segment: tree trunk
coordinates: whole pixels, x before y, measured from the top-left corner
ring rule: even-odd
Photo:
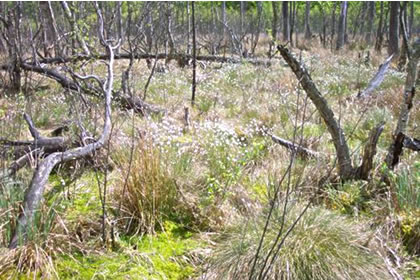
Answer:
[[[146,35],[147,49],[148,53],[151,53],[153,48],[153,37],[154,33],[153,14],[153,9],[152,5],[155,3],[151,2],[146,2],[146,7],[147,11],[146,20],[147,24],[145,30]]]
[[[190,55],[191,53],[191,42],[190,38],[191,28],[191,23],[190,6],[190,2],[188,1],[186,2],[187,14],[187,48],[187,54]],[[214,24],[212,24],[212,29],[214,26]]]
[[[345,27],[346,23],[347,5],[347,1],[343,1],[341,4],[341,8],[338,27],[338,32],[337,41],[336,50],[340,50],[344,45],[345,41]]]
[[[373,27],[374,18],[375,14],[375,3],[374,1],[370,1],[368,4],[368,22],[367,31],[365,39],[367,44],[370,45],[371,45],[372,41]]]
[[[287,42],[291,41],[290,40],[290,30],[288,5],[288,1],[284,1],[282,4],[282,8],[283,24],[283,40]]]
[[[83,38],[82,33],[78,26],[77,22],[73,14],[66,1],[61,1],[61,4],[64,11],[64,13],[67,19],[70,24],[72,32],[80,46],[86,55],[90,55],[90,52],[84,39]]]
[[[297,2],[295,1],[291,3],[290,14],[290,38],[291,44],[292,46],[296,46],[296,42],[294,42],[293,37],[293,33],[296,32],[295,29],[296,10],[296,8]]]
[[[226,23],[226,2],[224,1],[222,1],[222,25],[223,23],[222,30],[222,36],[223,40],[225,40],[226,34],[226,27],[225,29]]]
[[[168,38],[169,45],[170,51],[169,49],[169,54],[171,55],[175,54],[175,46],[174,39],[172,31],[172,23],[173,17],[172,12],[173,6],[171,2],[167,2],[166,7],[166,15],[167,21],[166,30]]]
[[[193,46],[193,70],[192,89],[192,97],[191,102],[192,108],[195,104],[196,86],[196,35],[195,16],[195,8],[194,1],[191,2],[192,8],[192,26]]]
[[[353,178],[354,174],[354,170],[352,166],[349,149],[345,138],[344,133],[336,119],[333,112],[325,99],[318,90],[306,70],[291,54],[287,48],[279,45],[278,48],[282,56],[291,68],[300,82],[303,88],[319,112],[326,125],[332,138],[336,151],[340,178],[344,181]]]
[[[277,39],[277,32],[278,22],[278,2],[274,1],[272,1],[273,18],[272,27],[272,40],[276,41]]]
[[[245,9],[245,5],[244,1],[240,1],[240,36],[241,38],[244,34],[244,25]]]
[[[413,29],[414,15],[414,1],[411,1],[410,4],[410,14],[408,26],[408,35],[410,39],[412,36],[413,31],[412,27]]]
[[[310,21],[310,13],[311,3],[310,1],[306,1],[305,10],[304,26],[305,30],[305,39],[307,40],[311,39]]]
[[[407,73],[404,90],[403,96],[404,100],[401,105],[400,110],[398,121],[395,129],[393,135],[394,141],[389,147],[387,156],[385,161],[389,169],[393,169],[396,164],[398,164],[402,146],[403,139],[399,139],[405,134],[409,119],[409,114],[414,104],[414,97],[416,89],[416,82],[418,75],[418,65],[420,57],[420,39],[417,39],[413,46],[413,53],[409,49],[408,52],[411,53],[407,69]]]
[[[335,15],[337,4],[337,2],[335,1],[332,8],[331,21],[331,50],[333,49],[333,45],[335,33],[336,19],[336,15]]]
[[[400,12],[399,19],[401,32],[403,39],[401,50],[401,53],[399,59],[398,65],[398,69],[401,71],[403,70],[406,64],[408,53],[408,47],[407,20],[406,14],[407,10],[407,2],[402,2],[402,6]]]
[[[257,1],[256,3],[257,7],[257,25],[256,27],[254,40],[253,42],[251,51],[252,55],[254,55],[259,39],[260,32],[262,20],[262,3],[261,1]]]
[[[380,16],[377,31],[376,38],[375,49],[377,52],[381,52],[382,45],[383,39],[383,25],[384,7],[384,3],[382,0],[380,3]]]
[[[398,0],[394,2],[390,2],[391,7],[390,10],[389,34],[389,42],[388,53],[389,55],[394,54],[394,59],[398,59],[399,51],[399,8],[400,4]]]
[[[119,47],[115,50],[116,54],[118,54],[120,53],[121,45],[123,44],[124,40],[123,30],[122,13],[122,3],[123,2],[119,1],[114,5],[116,5],[117,19],[117,31],[118,39],[119,39],[121,43]]]

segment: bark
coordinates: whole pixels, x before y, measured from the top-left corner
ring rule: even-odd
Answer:
[[[257,1],[257,24],[255,32],[254,40],[251,51],[252,55],[255,55],[255,51],[259,40],[261,26],[262,20],[262,3],[259,1]]]
[[[369,46],[372,42],[373,26],[373,25],[375,13],[375,3],[374,1],[370,1],[368,4],[368,18],[367,31],[365,39],[366,42]]]
[[[415,151],[420,152],[420,140],[415,138],[412,138],[406,135],[404,135],[404,139],[403,144],[404,148],[406,148]]]
[[[320,2],[318,6],[321,14],[322,20],[322,33],[320,35],[321,42],[324,48],[325,46],[326,48],[326,27],[327,29],[326,22],[326,12],[325,14],[324,10],[322,6],[322,2],[321,4]]]
[[[311,40],[312,33],[311,35],[310,24],[310,13],[311,3],[310,1],[306,1],[305,10],[304,26],[305,30],[305,39],[309,40],[310,38]]]
[[[50,173],[57,164],[85,156],[100,148],[108,142],[111,131],[111,98],[114,78],[113,73],[113,65],[114,61],[113,54],[115,48],[110,45],[106,45],[103,32],[103,20],[101,14],[97,13],[101,21],[100,37],[102,42],[109,52],[109,60],[106,86],[103,87],[105,98],[105,111],[104,116],[105,120],[103,130],[100,138],[96,141],[83,147],[79,147],[62,152],[56,152],[46,157],[38,166],[32,178],[29,188],[24,197],[22,214],[20,214],[9,244],[9,248],[12,249],[17,248],[19,240],[26,240],[27,229],[33,221],[34,215],[42,199],[44,190]],[[36,136],[37,134],[31,131],[32,135]],[[99,10],[96,2],[96,8],[98,12]]]
[[[400,7],[399,1],[394,1],[396,2],[390,2],[390,12],[389,33],[389,41],[388,54],[390,55],[395,53],[394,58],[398,58],[399,52],[399,5]]]
[[[197,61],[217,62],[222,63],[230,63],[234,64],[247,63],[257,66],[270,66],[269,60],[265,59],[240,59],[233,57],[228,57],[213,55],[197,55]],[[132,54],[128,53],[115,54],[115,60],[126,59],[130,59],[131,55],[136,59],[166,59],[169,57],[174,60],[181,59],[188,60],[194,57],[191,55],[183,54],[179,53],[170,55],[163,53],[154,54],[142,53],[136,53]],[[89,56],[81,55],[59,57],[39,59],[38,62],[42,64],[59,64],[72,63],[90,60],[93,59],[106,59],[108,55],[104,54],[97,54]],[[0,65],[0,70],[7,70],[8,64],[3,64],[5,65]],[[28,67],[36,67],[28,63],[23,63]],[[41,69],[38,73],[42,73]]]
[[[197,60],[196,53],[196,36],[195,17],[195,9],[194,0],[192,3],[192,23],[193,47],[193,68],[192,87],[192,93],[191,104],[193,107],[195,103],[196,85],[196,60]],[[223,2],[223,6],[224,8],[224,3],[226,2]],[[223,21],[225,20],[224,18]]]
[[[336,13],[337,2],[334,2],[332,10],[331,21],[331,49],[333,49],[333,45],[335,33],[336,20],[335,11]]]
[[[279,18],[278,15],[278,2],[274,1],[270,3],[272,3],[273,16],[272,29],[272,40],[276,41],[277,39],[277,34],[278,30],[277,30]]]
[[[399,162],[399,157],[402,151],[402,144],[404,139],[403,135],[405,134],[409,119],[410,110],[411,110],[413,106],[413,102],[416,91],[416,81],[418,73],[418,64],[420,56],[420,39],[417,39],[413,46],[413,51],[408,64],[407,71],[407,75],[405,83],[404,92],[403,96],[404,100],[401,105],[400,110],[398,121],[395,129],[393,134],[394,142],[390,145],[386,159],[386,163],[389,169],[393,169],[395,165]],[[409,53],[411,52],[409,48]]]
[[[384,63],[380,66],[378,71],[369,83],[366,89],[358,94],[357,97],[362,98],[370,96],[370,95],[376,88],[380,86],[391,63],[393,56],[392,54],[390,57],[386,59]]]
[[[399,19],[401,28],[401,32],[403,39],[401,51],[401,53],[398,64],[398,68],[401,72],[404,68],[408,57],[408,42],[407,25],[406,16],[407,6],[407,2],[403,2],[403,5],[401,10],[400,13]]]
[[[191,24],[190,7],[190,3],[191,2],[187,1],[187,19],[188,17],[187,24],[187,52],[186,52],[189,56],[191,53],[191,42],[190,38],[191,28]],[[214,25],[211,26],[214,27]]]
[[[152,7],[153,3],[151,2],[146,2],[146,7],[147,11],[146,20],[147,24],[145,30],[147,46],[147,49],[148,53],[151,53],[153,46],[154,25],[153,22],[153,11]]]
[[[222,40],[225,40],[226,35],[226,31],[225,26],[227,25],[226,18],[226,2],[224,1],[222,1],[221,14],[222,12],[222,29],[221,27],[222,35]]]
[[[240,36],[242,37],[244,34],[244,25],[245,9],[245,5],[244,1],[240,1]],[[276,2],[272,2],[273,4],[273,8],[274,10],[274,3]],[[277,2],[275,5],[276,6],[277,6]]]
[[[342,180],[347,180],[353,177],[354,173],[352,165],[348,146],[345,138],[344,133],[336,119],[333,112],[329,107],[327,102],[316,87],[307,71],[291,54],[288,49],[283,46],[277,46],[280,53],[297,77],[308,96],[314,104],[320,114],[326,125],[332,138],[335,148],[338,162],[339,174]]]
[[[296,9],[297,2],[292,2],[290,8],[290,38],[291,44],[292,46],[296,46],[297,44],[298,43],[293,40],[293,34],[298,32],[295,29],[296,17],[296,13],[297,7]]]
[[[288,1],[284,1],[282,4],[282,8],[283,24],[283,40],[287,42],[291,41],[290,40],[290,25],[289,16],[288,5]]]
[[[300,156],[305,158],[312,157],[310,158],[315,158],[319,157],[319,153],[304,147],[297,144],[281,138],[277,136],[270,134],[269,135],[273,141],[274,142],[280,145],[285,147],[290,150],[297,153]]]
[[[408,25],[408,34],[409,38],[411,38],[413,33],[413,29],[414,15],[414,1],[411,1],[410,4],[410,15]]]
[[[170,50],[169,52],[170,54],[174,54],[176,52],[175,47],[174,38],[172,30],[172,16],[173,18],[172,11],[172,7],[173,9],[172,3],[169,3],[168,1],[166,9],[167,23],[166,30],[169,42],[169,46]]]
[[[377,30],[376,37],[375,49],[377,52],[381,52],[382,45],[383,39],[383,25],[384,7],[384,2],[380,2],[380,16]]]
[[[124,36],[123,32],[124,32],[123,28],[122,15],[122,3],[121,1],[117,1],[115,5],[116,5],[117,28],[117,32],[118,38],[120,41],[121,42],[120,45],[115,51],[116,54],[120,53],[121,47],[121,46],[124,42]]]
[[[347,1],[343,1],[341,4],[341,8],[338,26],[337,42],[336,46],[336,50],[340,50],[344,45],[345,41],[345,31],[347,8]]]

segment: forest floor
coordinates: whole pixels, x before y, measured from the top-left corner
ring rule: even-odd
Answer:
[[[359,100],[355,95],[365,87],[387,56],[357,49],[349,49],[339,53],[314,47],[308,51],[293,50],[306,66],[317,86],[338,118],[348,140],[354,162],[360,162],[363,146],[371,130],[382,121],[386,122],[384,131],[379,140],[371,180],[337,183],[334,165],[335,151],[328,130],[288,66],[281,58],[274,58],[270,67],[247,64],[209,64],[205,69],[199,68],[196,105],[191,107],[191,68],[180,69],[172,62],[167,73],[155,73],[147,93],[146,101],[166,110],[166,114],[153,114],[146,117],[113,107],[113,129],[109,147],[96,152],[94,159],[68,163],[57,168],[50,178],[44,201],[27,244],[11,252],[6,249],[32,169],[26,168],[0,187],[0,278],[22,279],[38,277],[64,279],[243,279],[252,268],[252,259],[255,255],[276,188],[281,190],[278,203],[261,249],[262,259],[267,254],[279,231],[284,243],[266,279],[274,279],[280,275],[294,279],[393,279],[398,273],[405,279],[419,279],[420,201],[420,158],[415,152],[405,152],[400,163],[393,172],[385,170],[384,161],[399,112],[406,73],[396,70],[396,65],[392,65],[382,84],[369,99]],[[0,99],[1,134],[11,140],[32,139],[22,117],[23,112],[28,112],[44,136],[63,123],[70,123],[69,137],[78,129],[72,120],[77,117],[93,135],[99,135],[103,121],[101,100],[86,96],[84,101],[77,95],[64,90],[52,81],[36,76],[28,76],[27,93]],[[289,150],[273,142],[270,134],[298,143],[318,153],[316,158],[293,157]],[[133,92],[141,97],[150,72],[143,61],[135,61],[132,78]],[[407,134],[419,138],[420,98],[416,96]],[[288,236],[279,226],[284,223],[286,230],[297,218],[309,200],[312,204]],[[116,74],[115,89],[119,90],[121,74],[128,64],[117,60],[114,70]],[[391,187],[381,194],[380,178],[384,171],[389,173]],[[8,166],[12,159],[0,159],[0,166]],[[185,107],[189,109],[189,127],[185,123]],[[255,269],[258,273],[265,270],[258,261]],[[106,240],[102,240],[104,223]],[[98,69],[104,65],[92,63]],[[284,206],[287,193],[289,203]]]

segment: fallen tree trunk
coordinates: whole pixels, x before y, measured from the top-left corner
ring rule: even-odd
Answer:
[[[249,63],[256,66],[270,66],[271,64],[270,60],[266,59],[248,59],[228,57],[212,55],[200,55],[195,58],[199,61],[226,63],[238,64],[243,63]],[[114,55],[116,60],[125,59],[130,59],[131,56],[135,59],[161,59],[176,60],[180,59],[184,61],[193,59],[193,56],[189,54],[168,54],[162,53],[156,54],[134,53],[136,54],[124,53]],[[106,54],[88,55],[78,55],[67,57],[58,57],[38,59],[39,64],[56,64],[71,63],[90,60],[104,59],[108,58]],[[6,67],[4,64],[1,68]]]
[[[274,142],[280,145],[285,147],[290,150],[295,152],[299,155],[306,158],[307,157],[315,158],[319,157],[319,153],[294,143],[290,141],[286,140],[274,135],[269,133],[268,135],[270,136],[273,141]]]
[[[361,92],[358,93],[357,97],[360,98],[368,97],[374,90],[380,86],[384,79],[386,73],[389,68],[391,62],[393,57],[393,55],[392,55],[386,59],[384,63],[380,65],[378,71],[375,75],[370,81],[366,89]]]

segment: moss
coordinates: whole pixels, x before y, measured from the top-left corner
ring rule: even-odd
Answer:
[[[57,260],[56,265],[60,279],[174,279],[186,279],[194,275],[195,271],[193,266],[186,261],[185,255],[191,250],[196,248],[201,244],[194,240],[192,234],[183,228],[176,224],[171,222],[165,222],[164,226],[165,231],[154,236],[148,235],[141,238],[137,237],[123,237],[120,241],[121,248],[119,252],[108,252],[104,255],[94,254],[84,256],[80,254],[71,257],[63,255]]]

